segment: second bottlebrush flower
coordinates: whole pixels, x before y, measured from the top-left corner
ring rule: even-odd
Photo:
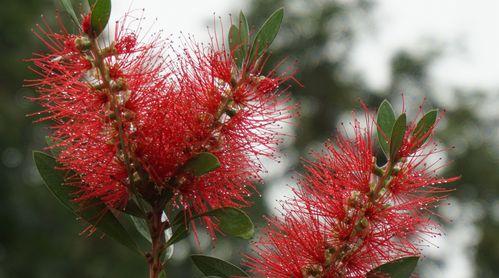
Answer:
[[[381,104],[376,120],[368,111],[364,122],[355,118],[349,127],[355,131],[352,136],[345,135],[346,130],[324,146],[325,151],[314,153],[312,161],[305,162],[306,173],[299,180],[299,189],[295,190],[296,197],[283,202],[283,216],[270,219],[268,228],[264,229],[264,235],[254,246],[255,254],[249,256],[246,263],[257,277],[298,277],[311,278],[334,277],[362,277],[375,275],[373,271],[382,264],[402,258],[420,255],[419,245],[425,235],[432,235],[438,232],[437,224],[430,220],[431,209],[443,198],[448,190],[440,185],[454,181],[458,178],[439,178],[436,173],[438,166],[431,162],[430,156],[436,153],[435,144],[431,137],[437,117],[436,109],[428,112],[418,121],[407,123],[405,112],[396,118],[390,104],[386,101]],[[377,165],[374,134],[377,130],[380,146],[386,154],[386,165]]]

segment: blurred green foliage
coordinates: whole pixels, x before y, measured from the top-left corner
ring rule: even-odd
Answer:
[[[456,90],[453,104],[449,106],[437,102],[437,93],[429,83],[428,69],[438,57],[438,51],[431,50],[425,55],[402,51],[394,54],[392,59],[391,84],[386,90],[379,91],[368,88],[360,75],[348,69],[349,56],[356,39],[355,22],[368,20],[374,2],[364,0],[348,1],[253,0],[246,11],[252,26],[259,26],[271,11],[284,5],[286,12],[282,29],[274,44],[272,58],[268,64],[269,68],[286,57],[285,65],[295,63],[299,70],[296,77],[304,86],[294,86],[291,91],[295,99],[301,102],[301,117],[297,123],[296,140],[284,150],[293,158],[298,154],[306,157],[309,150],[333,134],[341,118],[359,107],[359,97],[373,108],[384,98],[389,98],[394,103],[400,103],[400,92],[407,92],[407,101],[413,104],[426,96],[431,104],[447,108],[446,116],[439,131],[439,139],[447,146],[457,146],[448,152],[448,158],[453,161],[446,175],[461,175],[463,179],[454,184],[456,191],[451,194],[465,203],[477,204],[481,213],[476,224],[479,231],[476,250],[469,252],[476,260],[476,277],[499,277],[499,212],[499,172],[498,145],[494,137],[498,127],[496,118],[484,117],[481,108],[486,96],[483,92]],[[88,239],[77,234],[84,228],[47,193],[33,166],[31,150],[42,148],[47,129],[40,124],[34,125],[25,115],[37,110],[36,106],[24,98],[35,95],[30,88],[22,88],[23,79],[29,77],[26,63],[20,61],[42,48],[29,30],[41,21],[39,15],[44,12],[48,21],[54,22],[54,1],[46,0],[5,1],[0,12],[0,135],[0,277],[145,277],[146,271],[143,259],[107,239],[99,240],[97,234]],[[186,259],[172,261],[169,277],[195,277],[200,276],[186,257],[188,253],[203,252],[226,258],[232,256],[231,262],[239,262],[241,252],[248,249],[245,241],[219,239],[215,248],[205,243],[201,234],[201,248],[191,239],[176,246],[176,258]],[[256,206],[248,210],[258,226],[263,226],[261,216],[267,210],[262,199],[255,198]],[[298,160],[293,160],[289,171],[299,168]]]

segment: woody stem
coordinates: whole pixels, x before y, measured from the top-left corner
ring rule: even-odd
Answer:
[[[162,214],[162,210],[161,207],[157,207],[150,213],[148,221],[151,239],[151,250],[146,256],[148,261],[149,273],[149,278],[158,278],[164,267],[162,261],[162,257],[166,246],[165,243],[165,238],[164,234],[167,223],[162,222],[161,218]]]

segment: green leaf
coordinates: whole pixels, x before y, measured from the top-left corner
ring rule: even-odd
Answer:
[[[371,271],[367,274],[367,278],[386,277],[387,274],[391,278],[406,278],[410,277],[414,270],[418,262],[419,258],[420,257],[412,256],[403,258],[390,262],[384,264]]]
[[[234,25],[231,25],[230,29],[229,30],[229,47],[235,61],[239,68],[244,58],[244,45],[242,45],[240,32],[238,28]]]
[[[70,0],[60,0],[61,3],[66,12],[69,14],[73,21],[76,25],[79,25],[79,21],[74,10]]]
[[[393,163],[394,162],[398,159],[397,154],[403,142],[404,137],[406,129],[406,114],[404,113],[399,116],[395,122],[391,133],[390,146],[390,159]]]
[[[98,0],[95,4],[89,2],[92,9],[91,21],[91,25],[93,33],[92,35],[96,37],[100,35],[106,26],[109,20],[111,12],[111,0]]]
[[[243,211],[239,209],[231,207],[227,207],[223,208],[217,209],[195,216],[197,217],[208,216],[213,216],[217,218],[219,222],[218,225],[222,232],[228,235],[238,237],[244,239],[251,239],[254,234],[254,226],[249,216]]]
[[[94,6],[98,0],[88,0],[89,5],[90,9],[93,9]]]
[[[284,13],[284,9],[280,8],[273,13],[264,23],[256,34],[251,48],[250,61],[256,59],[262,55],[266,51],[273,41],[279,31],[282,21]]]
[[[395,122],[395,115],[392,106],[389,101],[385,100],[381,103],[378,109],[377,116],[377,124],[378,128],[377,133],[378,140],[381,148],[387,157],[389,157],[389,145],[388,141],[391,137],[391,133]]]
[[[239,47],[239,41],[240,35],[238,27],[234,26],[236,25],[231,25],[230,29],[229,30],[229,35],[228,39],[230,50],[232,51],[237,47]]]
[[[166,242],[166,246],[169,246],[178,242],[185,238],[189,235],[189,231],[188,227],[184,225],[180,225],[173,233],[169,240]]]
[[[240,35],[241,39],[240,39],[242,43],[246,43],[246,45],[249,41],[249,26],[246,18],[243,12],[241,11],[240,10],[239,19],[239,25]]]
[[[147,241],[152,242],[149,231],[149,228],[147,223],[145,219],[133,216],[130,215],[129,217],[137,230]]]
[[[141,218],[145,218],[146,217],[144,213],[140,207],[132,200],[130,200],[127,204],[123,212],[130,215]]]
[[[220,167],[220,162],[216,156],[208,152],[203,152],[198,154],[191,159],[185,164],[184,169],[187,172],[189,172],[198,177],[210,172]]]
[[[33,157],[37,168],[49,191],[69,210],[76,215],[81,217],[101,231],[130,249],[135,252],[140,254],[138,247],[129,234],[110,210],[102,203],[96,203],[83,209],[77,204],[72,201],[74,194],[73,189],[69,186],[64,185],[65,172],[57,169],[60,166],[54,158],[44,153],[35,151]]]
[[[196,266],[202,273],[208,276],[215,276],[223,278],[230,278],[235,276],[240,277],[249,277],[249,275],[245,272],[236,266],[229,262],[213,257],[202,255],[192,255],[191,258]]]
[[[431,128],[433,127],[436,121],[438,113],[438,109],[433,109],[435,110],[431,110],[425,114],[417,124],[415,129],[413,130],[412,134],[417,143],[414,147],[415,149],[419,147],[424,144],[429,137]]]
[[[241,68],[247,54],[248,49],[249,35],[249,30],[248,23],[245,16],[241,10],[239,17],[239,23],[237,28],[235,25],[231,25],[229,32],[229,45],[230,49],[235,61],[236,65]]]

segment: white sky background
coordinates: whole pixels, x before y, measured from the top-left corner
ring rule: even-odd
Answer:
[[[475,87],[490,89],[499,89],[499,33],[497,29],[499,25],[499,1],[494,0],[379,0],[375,11],[375,31],[370,33],[364,32],[355,54],[354,61],[358,68],[365,72],[370,85],[381,89],[388,84],[389,59],[391,54],[398,49],[422,50],[430,43],[442,47],[444,55],[436,63],[431,73],[436,82],[444,86]]]
[[[484,89],[492,91],[491,96],[497,101],[499,82],[499,30],[499,0],[378,0],[373,12],[374,24],[373,29],[359,30],[359,38],[352,55],[352,69],[363,74],[369,86],[378,89],[384,89],[389,83],[389,66],[391,55],[399,49],[408,49],[414,51],[426,51],[435,46],[442,48],[444,54],[434,63],[430,73],[432,85],[445,91],[455,87]],[[199,40],[207,40],[206,26],[211,24],[214,14],[227,18],[228,12],[240,9],[248,1],[224,0],[183,0],[179,1],[157,0],[114,0],[113,17],[116,18],[128,10],[145,8],[145,15],[151,24],[157,19],[154,28],[164,30],[166,34],[178,35],[180,31],[193,34]],[[456,228],[448,232],[447,239],[435,239],[435,243],[443,247],[439,249],[431,248],[426,252],[428,256],[440,256],[447,257],[446,268],[432,272],[424,272],[432,277],[449,277],[462,278],[471,277],[471,267],[467,249],[474,244],[469,236],[477,237],[476,233],[465,230],[474,221],[464,220],[455,224]],[[275,186],[266,192],[270,201],[281,198],[286,190],[278,190]],[[454,210],[461,211],[461,216],[454,215],[456,220],[470,212],[457,204]],[[441,100],[445,102],[451,100],[448,94],[442,94]],[[277,184],[283,188],[284,181]]]

